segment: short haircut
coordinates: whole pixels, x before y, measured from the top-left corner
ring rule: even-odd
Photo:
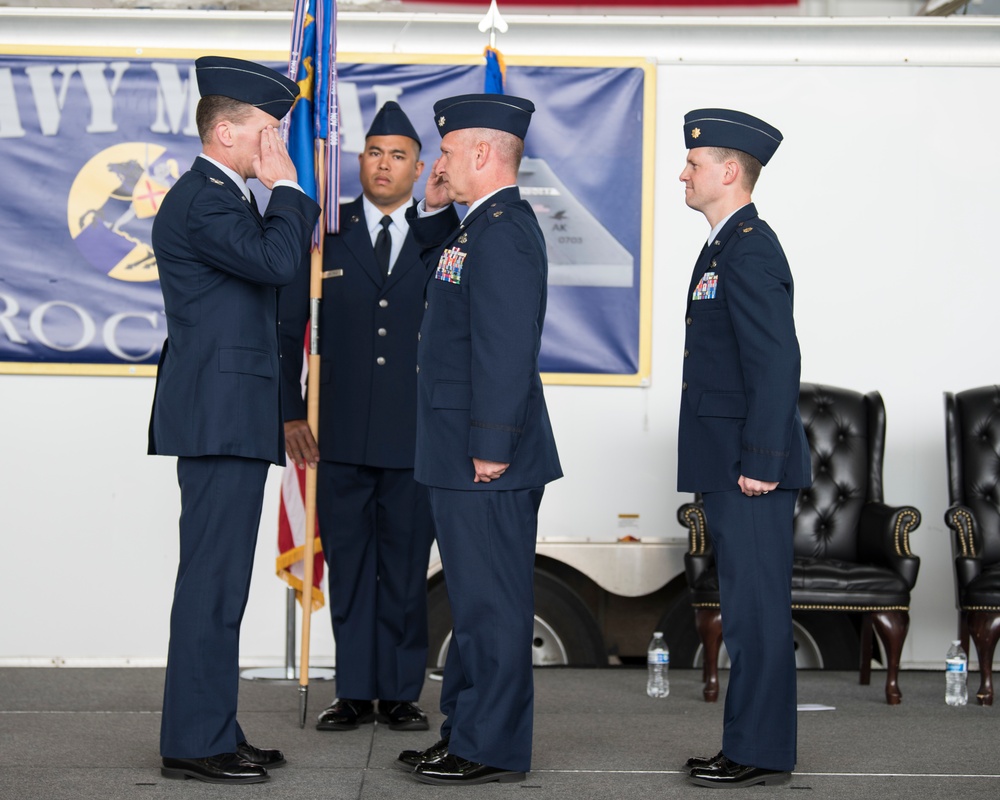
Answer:
[[[516,135],[506,132],[491,128],[475,128],[470,130],[470,136],[474,136],[479,141],[485,141],[496,151],[502,163],[512,168],[515,173],[519,170],[524,150],[524,141]]]
[[[743,186],[748,192],[752,192],[761,173],[762,165],[757,158],[743,151],[735,149],[718,147],[711,147],[712,154],[716,163],[734,160],[740,163]]]
[[[254,106],[222,95],[207,95],[200,98],[196,111],[196,122],[200,139],[203,144],[209,143],[215,126],[220,120],[225,119],[237,124],[245,122],[252,114]]]

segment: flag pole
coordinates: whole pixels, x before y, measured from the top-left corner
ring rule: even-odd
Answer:
[[[310,307],[308,368],[307,381],[307,422],[315,442],[319,444],[319,406],[320,382],[319,328],[322,293],[323,243],[325,236],[324,212],[326,161],[326,140],[319,138],[315,140],[316,154],[317,198],[321,208],[320,221],[321,229],[317,244],[312,248],[310,264]],[[310,646],[316,521],[317,467],[306,467],[305,484],[305,529],[303,559],[302,620],[299,686],[299,703],[300,729],[305,727],[308,699]]]

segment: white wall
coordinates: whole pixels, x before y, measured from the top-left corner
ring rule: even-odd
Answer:
[[[924,522],[910,542],[922,561],[903,666],[937,666],[953,634],[955,617],[948,531],[941,520],[947,504],[942,393],[1000,381],[995,323],[1000,274],[993,264],[990,228],[1000,164],[989,149],[1000,126],[995,94],[998,66],[899,66],[685,65],[672,53],[660,56],[657,95],[653,377],[651,389],[551,387],[546,391],[567,477],[551,486],[543,502],[540,535],[606,538],[614,533],[618,512],[640,513],[644,536],[682,536],[674,511],[687,497],[674,492],[677,402],[680,378],[684,298],[694,258],[707,231],[703,218],[686,208],[677,175],[683,164],[681,117],[692,108],[710,105],[745,109],[777,125],[787,137],[754,193],[759,210],[781,237],[796,277],[796,312],[805,380],[881,392],[887,405],[886,500],[920,508]],[[176,523],[179,507],[173,460],[144,456],[152,379],[0,375],[0,557],[7,573],[0,586],[0,663],[163,663],[176,554]],[[243,630],[243,661],[248,664],[280,664],[283,660],[285,588],[273,573],[278,471],[273,469],[263,518],[253,588]],[[325,610],[313,619],[314,663],[329,663],[333,648]],[[430,52],[436,39],[432,29],[404,46],[406,52]],[[626,31],[606,44],[606,49],[633,56]],[[513,40],[506,53],[539,53],[538,46]],[[342,48],[364,49],[342,28]],[[577,46],[548,29],[548,42]]]

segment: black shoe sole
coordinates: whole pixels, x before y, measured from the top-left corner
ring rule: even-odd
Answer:
[[[525,780],[526,772],[508,772],[496,773],[473,779],[449,778],[438,778],[414,772],[410,776],[421,783],[447,786],[452,785],[461,786],[485,784],[490,782],[509,783],[519,782]]]
[[[407,772],[412,772],[418,764],[410,764],[404,761],[398,759],[393,763],[398,768]]]
[[[708,778],[701,778],[692,776],[688,776],[689,782],[696,785],[710,788],[729,789],[733,789],[761,785],[777,786],[788,782],[791,777],[790,773],[775,773],[772,775],[766,775],[740,781],[721,781]]]
[[[268,781],[270,776],[266,775],[243,778],[236,777],[230,778],[214,778],[191,771],[182,769],[161,767],[161,775],[166,778],[183,780],[188,778],[197,780],[208,783],[221,784],[247,784],[260,783]]]

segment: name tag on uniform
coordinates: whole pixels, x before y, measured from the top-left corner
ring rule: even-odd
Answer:
[[[715,299],[718,280],[717,272],[710,271],[705,273],[699,281],[692,295],[692,301],[710,299]]]
[[[435,275],[435,280],[440,280],[457,285],[461,283],[462,266],[467,253],[462,251],[456,246],[444,251],[439,260]]]

